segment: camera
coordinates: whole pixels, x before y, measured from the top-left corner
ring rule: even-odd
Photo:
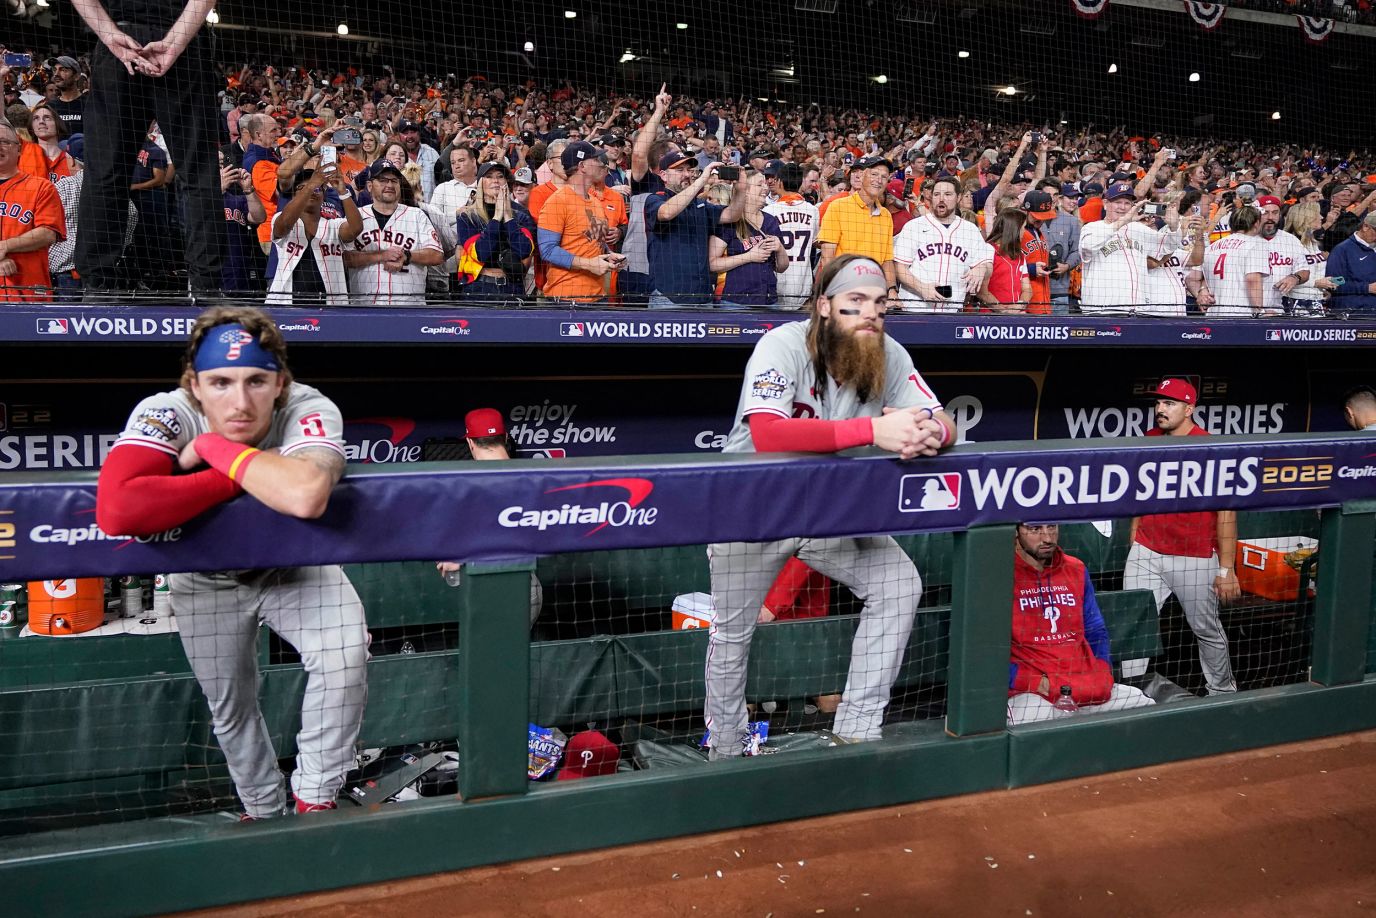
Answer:
[[[333,137],[335,143],[344,146],[353,146],[361,144],[362,140],[362,135],[360,130],[355,127],[346,127],[336,131]]]
[[[716,173],[718,178],[723,181],[737,181],[740,177],[740,169],[736,166],[720,166]]]
[[[1148,203],[1143,206],[1142,211],[1142,215],[1153,216],[1162,216],[1165,211],[1165,206],[1158,203]]]

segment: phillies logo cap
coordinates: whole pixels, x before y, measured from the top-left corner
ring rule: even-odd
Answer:
[[[1194,386],[1186,380],[1179,378],[1167,378],[1162,380],[1155,390],[1150,394],[1162,398],[1170,399],[1191,405],[1197,404],[1197,392]]]
[[[564,763],[556,778],[560,781],[614,774],[617,770],[621,752],[617,745],[599,731],[589,730],[578,733],[570,738],[564,750]]]
[[[468,412],[465,417],[465,436],[471,439],[479,439],[497,436],[504,436],[507,432],[503,416],[500,411],[492,408],[480,408]]]

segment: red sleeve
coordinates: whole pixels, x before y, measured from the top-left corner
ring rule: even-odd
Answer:
[[[865,417],[843,420],[826,420],[806,418],[782,418],[769,412],[759,412],[748,416],[754,448],[762,452],[831,452],[873,444],[872,418]]]
[[[113,535],[140,536],[158,533],[187,522],[203,512],[242,493],[242,489],[219,471],[208,469],[187,475],[172,475],[176,460],[162,451],[126,444],[112,449],[102,467],[98,481],[97,504],[97,523],[104,532]]]
[[[1016,663],[1016,672],[1010,684],[1010,691],[1017,693],[1038,693],[1039,685],[1043,674],[1034,667],[1026,663]]]
[[[806,564],[795,557],[791,557],[776,578],[762,604],[776,615],[793,607],[809,578],[811,570]]]

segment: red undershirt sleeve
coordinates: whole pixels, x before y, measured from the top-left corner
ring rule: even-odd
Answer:
[[[827,420],[807,418],[783,418],[767,411],[749,415],[750,430],[755,448],[762,452],[809,452],[826,453],[873,444],[872,418],[865,417],[843,420]]]
[[[97,523],[104,532],[113,535],[140,536],[155,534],[189,521],[205,511],[242,493],[242,489],[219,471],[208,469],[186,475],[173,475],[176,459],[156,449],[125,444],[111,450],[101,469],[98,481],[97,504]]]

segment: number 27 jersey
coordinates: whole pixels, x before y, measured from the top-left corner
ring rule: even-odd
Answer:
[[[776,280],[779,306],[801,307],[811,294],[813,279],[812,252],[820,222],[817,208],[798,195],[786,193],[777,201],[766,206],[764,212],[775,217],[779,221],[780,236],[788,255],[788,268]]]

